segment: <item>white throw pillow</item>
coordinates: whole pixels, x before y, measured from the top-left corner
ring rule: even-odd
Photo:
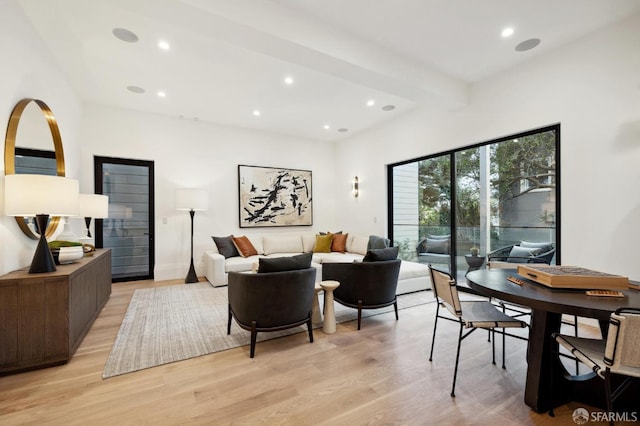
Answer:
[[[268,236],[263,237],[263,244],[264,254],[268,255],[275,253],[303,253],[302,237],[298,234],[294,235]]]
[[[369,236],[354,235],[353,239],[351,240],[351,244],[347,246],[347,251],[351,253],[356,253],[364,255],[367,253],[367,249],[369,241]]]
[[[303,247],[304,252],[313,252],[313,249],[315,245],[316,239],[316,234],[314,233],[303,233],[301,237],[302,237],[302,241]]]

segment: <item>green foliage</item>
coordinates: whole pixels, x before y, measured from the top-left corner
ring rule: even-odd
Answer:
[[[548,131],[493,145],[491,151],[491,182],[497,197],[502,201],[519,196],[538,188],[555,188],[556,181],[555,146],[555,131]]]
[[[49,248],[58,248],[65,247],[82,246],[83,244],[78,242],[64,241],[56,240],[48,243]]]

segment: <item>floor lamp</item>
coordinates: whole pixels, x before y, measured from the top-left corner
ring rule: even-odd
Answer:
[[[191,220],[190,254],[190,265],[189,270],[185,279],[185,283],[192,283],[199,282],[195,271],[193,257],[193,243],[194,215],[196,210],[208,210],[208,196],[206,190],[196,189],[177,189],[175,193],[175,208],[178,210],[185,210],[189,211]]]
[[[29,273],[41,273],[52,272],[56,270],[55,263],[45,236],[48,222],[50,216],[74,216],[78,213],[79,181],[60,176],[21,174],[5,175],[5,215],[10,216],[35,216],[39,240],[30,266]]]

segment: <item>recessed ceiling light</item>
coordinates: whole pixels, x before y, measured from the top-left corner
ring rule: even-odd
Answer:
[[[349,130],[346,128],[340,128],[336,130],[339,132],[346,132]]]
[[[384,111],[391,111],[395,109],[397,107],[394,105],[386,105],[381,108]]]
[[[288,76],[284,78],[284,83],[287,85],[292,85],[294,83],[294,79],[290,76]]]
[[[166,93],[163,91],[158,91],[157,94],[158,97],[164,98],[166,97]]]
[[[138,86],[127,86],[127,90],[128,90],[134,93],[139,94],[145,93],[145,89],[142,88]]]
[[[329,130],[330,129],[330,125],[328,124],[326,124],[322,127],[326,130]]]
[[[252,111],[254,112],[252,112],[254,116],[259,116],[261,115],[261,111],[256,109],[254,110]]]
[[[514,33],[514,29],[511,27],[507,27],[505,28],[504,28],[501,34],[502,37],[506,38],[512,36]]]
[[[371,99],[367,101],[366,105],[369,107],[374,106],[375,104],[375,100],[373,99]]]
[[[114,36],[122,41],[130,43],[134,43],[138,41],[139,40],[137,35],[131,31],[123,28],[113,28],[112,32]]]
[[[541,40],[537,38],[533,38],[524,41],[518,44],[515,48],[516,51],[521,52],[530,50],[534,48],[540,44]]]
[[[167,41],[163,40],[159,40],[157,46],[161,49],[166,51],[170,50],[170,45]]]

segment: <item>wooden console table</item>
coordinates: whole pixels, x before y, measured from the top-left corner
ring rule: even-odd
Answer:
[[[0,276],[0,370],[0,374],[4,374],[61,364],[70,360],[110,296],[111,292],[111,253],[109,249],[95,250],[93,257],[85,257],[71,264],[57,266],[57,271],[50,273],[28,274],[28,267]]]

